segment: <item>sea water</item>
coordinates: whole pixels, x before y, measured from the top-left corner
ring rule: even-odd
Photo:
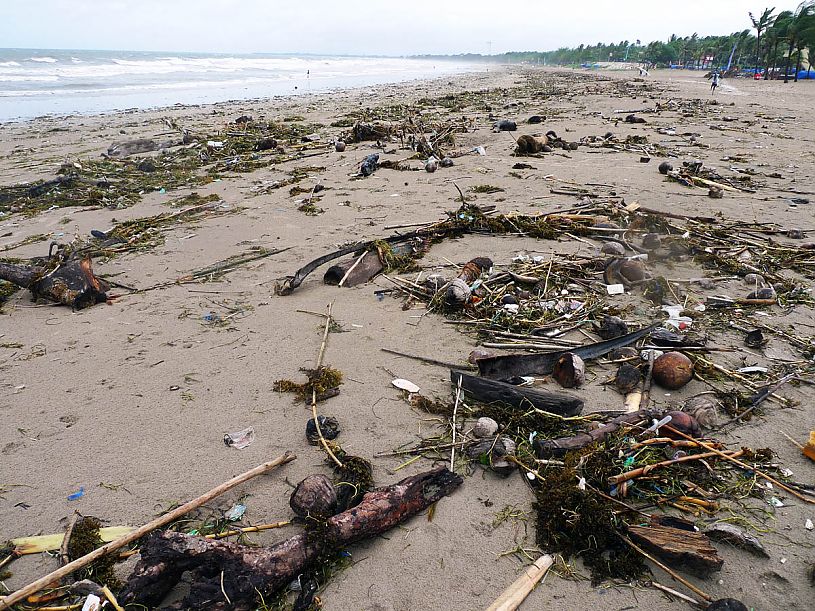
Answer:
[[[471,64],[400,58],[255,54],[248,55],[35,49],[0,49],[0,122],[29,119],[39,116],[99,113],[135,108],[165,107],[177,104],[199,104],[297,94],[445,76],[479,69]]]

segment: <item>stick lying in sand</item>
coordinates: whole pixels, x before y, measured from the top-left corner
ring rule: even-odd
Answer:
[[[540,580],[541,580],[553,563],[553,557],[549,555],[544,555],[539,558],[501,594],[489,608],[487,611],[513,611],[519,607]]]
[[[125,535],[71,562],[15,592],[5,597],[0,599],[0,611],[10,609],[12,605],[48,586],[54,582],[95,561],[109,553],[125,546],[139,539],[150,532],[165,525],[170,523],[233,488],[257,476],[266,473],[297,458],[292,452],[287,452],[281,456],[269,462],[264,463],[222,484],[193,500]]]

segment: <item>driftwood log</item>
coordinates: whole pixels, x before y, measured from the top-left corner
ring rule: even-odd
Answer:
[[[247,611],[256,608],[258,595],[268,595],[287,585],[315,561],[328,545],[343,546],[384,532],[428,507],[457,488],[462,482],[462,478],[444,467],[407,478],[395,484],[366,494],[358,505],[328,519],[319,533],[301,533],[270,547],[251,548],[236,543],[210,540],[168,531],[156,532],[146,539],[141,549],[141,558],[129,579],[119,599],[123,605],[143,605],[152,609],[198,609]],[[193,582],[184,600],[165,607],[159,606],[164,598],[181,579],[184,573],[191,573]]]
[[[518,376],[534,374],[547,375],[552,373],[557,362],[564,354],[571,353],[578,356],[585,361],[601,357],[615,349],[631,345],[646,336],[653,330],[654,325],[635,332],[612,339],[557,352],[532,354],[512,354],[478,359],[477,363],[481,376],[493,379],[503,380]]]
[[[385,264],[378,249],[374,248],[365,252],[361,256],[358,252],[351,258],[330,267],[324,275],[324,284],[339,285],[342,281],[342,286],[351,287],[366,283],[385,270]],[[412,253],[414,248],[409,244],[397,244],[392,247],[393,254],[399,256]]]
[[[581,413],[584,403],[580,398],[564,393],[556,393],[518,386],[498,381],[478,377],[451,370],[451,381],[454,388],[460,384],[462,390],[479,402],[489,404],[498,402],[520,409],[534,408],[562,416],[575,416]]]
[[[642,420],[649,419],[659,414],[658,412],[647,410],[641,410],[616,417],[607,423],[593,430],[572,436],[553,439],[535,439],[532,444],[536,454],[539,458],[549,458],[555,456],[563,456],[569,451],[581,449],[593,443],[603,440],[607,436],[616,432],[622,426],[628,424],[634,424]]]
[[[30,290],[35,297],[40,297],[77,309],[81,309],[107,301],[106,291],[110,289],[108,284],[94,275],[90,258],[70,257],[49,271],[48,265],[31,265],[0,263],[0,280],[4,280]]]
[[[636,543],[667,562],[673,567],[681,568],[699,577],[709,577],[712,572],[721,570],[724,561],[718,555],[716,548],[711,543],[710,539],[704,534],[687,530],[662,526],[629,526],[628,531],[629,537]]]

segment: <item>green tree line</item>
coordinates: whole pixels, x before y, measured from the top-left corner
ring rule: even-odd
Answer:
[[[664,67],[731,70],[748,69],[756,74],[763,74],[763,78],[783,78],[785,82],[791,79],[797,81],[803,64],[815,77],[815,69],[810,65],[815,58],[815,0],[805,0],[794,10],[786,10],[776,13],[775,7],[765,9],[759,16],[748,12],[745,29],[728,35],[700,37],[697,33],[682,37],[673,34],[667,41],[653,41],[644,45],[640,40],[588,45],[582,44],[574,49],[565,47],[550,51],[509,52],[499,55],[484,56],[477,54],[458,55],[457,59],[509,63],[532,63],[563,66],[589,64],[600,62],[632,62]]]

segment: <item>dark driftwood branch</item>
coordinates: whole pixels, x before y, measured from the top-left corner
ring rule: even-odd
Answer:
[[[96,277],[93,272],[90,257],[80,258],[72,257],[61,263],[51,271],[46,271],[46,268],[38,266],[0,263],[0,280],[5,280],[30,290],[35,297],[41,297],[77,309],[81,309],[107,301],[106,291],[110,288],[108,283]]]
[[[589,360],[601,357],[615,349],[630,345],[649,334],[656,325],[645,328],[616,338],[562,351],[537,354],[516,354],[504,355],[479,359],[477,363],[481,376],[501,380],[531,374],[547,375],[552,373],[554,366],[562,355],[569,353],[575,354],[584,360]]]
[[[516,386],[503,382],[476,377],[456,371],[451,371],[451,381],[454,388],[458,387],[460,379],[462,390],[480,402],[488,404],[495,403],[502,403],[522,410],[534,408],[562,416],[574,416],[581,413],[584,403],[580,398],[568,394],[543,391],[526,387]]]
[[[657,413],[647,410],[643,410],[622,415],[594,430],[567,437],[552,439],[535,439],[532,445],[538,458],[548,458],[554,456],[563,456],[569,451],[581,449],[595,442],[603,440],[606,436],[614,433],[622,426],[626,424],[634,424],[642,420],[651,418]]]
[[[210,540],[167,531],[153,533],[141,547],[141,557],[120,598],[123,604],[156,608],[187,571],[193,573],[193,582],[187,595],[183,600],[163,609],[199,609],[248,611],[257,607],[258,594],[268,595],[287,585],[317,559],[326,540],[340,547],[380,534],[425,509],[438,500],[454,491],[462,482],[461,477],[443,468],[407,478],[396,484],[366,494],[358,505],[329,519],[318,537],[303,532],[268,548],[251,548],[235,543]]]

